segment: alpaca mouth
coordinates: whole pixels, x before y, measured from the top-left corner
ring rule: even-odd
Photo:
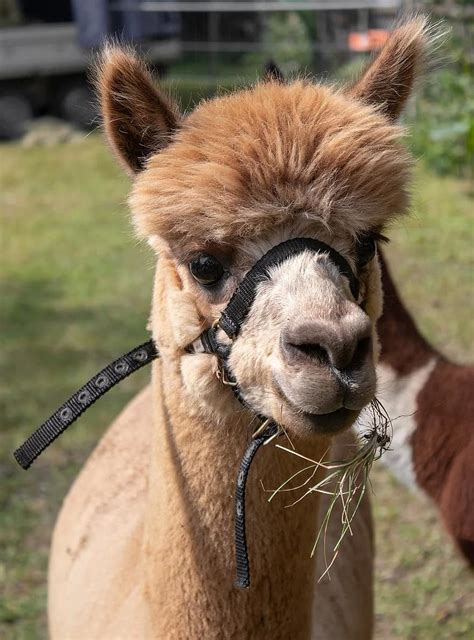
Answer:
[[[360,410],[349,409],[345,407],[338,408],[335,411],[323,414],[317,414],[305,412],[300,413],[306,424],[308,424],[313,432],[324,434],[334,434],[351,426],[358,416],[360,412]]]
[[[308,433],[313,434],[330,435],[335,434],[348,428],[354,423],[362,409],[352,409],[342,406],[332,411],[324,413],[315,413],[303,410],[299,407],[278,387],[278,393],[287,406],[287,413],[290,422],[301,427]]]

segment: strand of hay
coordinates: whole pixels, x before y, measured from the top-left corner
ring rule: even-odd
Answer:
[[[380,458],[389,447],[391,441],[392,423],[384,407],[378,399],[373,399],[366,413],[369,419],[367,429],[358,439],[357,451],[351,459],[340,461],[324,461],[330,449],[326,450],[320,460],[313,460],[285,446],[277,444],[278,448],[309,463],[286,480],[277,488],[271,491],[269,502],[279,493],[286,492],[302,491],[301,495],[285,507],[289,508],[300,502],[310,494],[317,493],[331,496],[329,502],[316,535],[310,556],[313,557],[319,544],[323,542],[323,550],[325,569],[319,579],[319,582],[328,574],[336,559],[346,534],[354,535],[351,525],[364,496],[370,481],[369,476],[374,461]],[[332,556],[329,562],[326,546],[328,525],[339,500],[341,504],[341,529],[340,534],[332,550]],[[326,472],[324,477],[315,484],[311,484],[319,468]],[[299,481],[304,474],[308,474],[303,481]],[[297,479],[299,484],[292,484]]]

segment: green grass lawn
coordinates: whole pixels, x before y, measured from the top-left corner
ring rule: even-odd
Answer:
[[[111,359],[145,338],[154,260],[150,252],[132,237],[125,203],[129,182],[113,164],[100,137],[93,135],[76,144],[27,149],[11,145],[0,146],[1,275],[2,369],[0,396],[2,405],[1,440],[0,582],[3,590],[0,602],[0,637],[8,639],[40,639],[46,637],[45,599],[48,546],[55,515],[71,481],[111,419],[146,381],[149,371],[133,375],[96,405],[26,473],[18,468],[11,455],[12,450],[75,389]],[[474,638],[474,579],[457,558],[429,503],[408,493],[379,468],[374,475],[374,499],[378,544],[376,587],[378,638]],[[391,234],[393,241],[388,251],[393,268],[407,301],[416,314],[424,333],[445,352],[462,361],[474,361],[472,316],[473,202],[465,183],[432,175],[418,168],[414,215]]]

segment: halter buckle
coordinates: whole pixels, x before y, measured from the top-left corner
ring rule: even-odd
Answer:
[[[230,381],[227,376],[225,369],[222,363],[223,362],[219,362],[218,367],[216,371],[216,376],[225,386],[236,387],[237,387],[237,382]]]

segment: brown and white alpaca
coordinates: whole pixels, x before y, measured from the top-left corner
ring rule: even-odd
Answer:
[[[201,104],[188,118],[155,88],[146,70],[133,54],[113,48],[106,52],[97,80],[109,143],[135,181],[130,201],[136,228],[158,253],[151,321],[152,332],[162,356],[153,366],[152,383],[122,413],[93,453],[66,498],[54,532],[49,571],[49,622],[52,639],[245,639],[370,638],[372,633],[372,544],[370,506],[366,499],[355,523],[355,536],[344,546],[330,583],[316,586],[316,563],[308,557],[317,527],[320,503],[317,496],[288,510],[267,501],[258,479],[273,487],[296,471],[293,457],[266,446],[257,457],[247,486],[248,535],[253,582],[247,591],[233,587],[233,491],[238,463],[255,427],[254,417],[217,378],[215,356],[187,353],[186,346],[212,324],[253,262],[279,241],[299,236],[314,237],[334,247],[356,268],[357,237],[378,234],[390,219],[405,212],[411,161],[399,140],[402,131],[395,122],[408,96],[427,41],[425,21],[419,18],[399,28],[359,80],[345,90],[298,81],[287,85],[272,81]],[[304,253],[291,257],[258,287],[255,301],[232,348],[230,366],[246,400],[258,411],[283,425],[299,451],[317,460],[335,435],[336,449],[353,440],[346,430],[375,392],[376,325],[382,307],[378,259],[359,269],[362,307],[354,300],[347,281],[324,255]],[[337,529],[328,533],[334,542]]]
[[[420,334],[413,320],[401,300],[384,258],[381,256],[384,310],[378,325],[381,353],[379,367],[379,395],[390,416],[394,419],[392,448],[383,456],[383,462],[393,470],[398,478],[411,487],[421,487],[437,504],[446,527],[466,559],[474,567],[474,368],[450,362],[432,347]]]

